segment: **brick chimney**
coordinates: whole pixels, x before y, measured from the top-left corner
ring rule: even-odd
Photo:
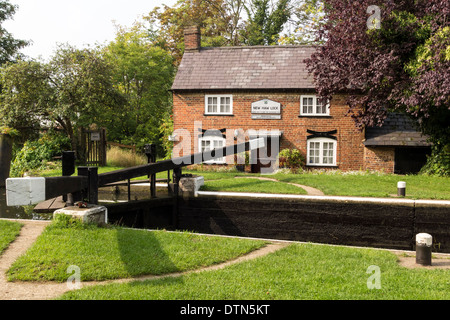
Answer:
[[[201,37],[200,28],[197,26],[189,26],[191,27],[186,27],[184,30],[185,51],[197,51],[200,49],[201,45]]]

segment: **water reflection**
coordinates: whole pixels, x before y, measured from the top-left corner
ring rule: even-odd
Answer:
[[[0,188],[0,218],[16,219],[39,220],[50,220],[52,216],[51,214],[40,214],[33,212],[34,206],[25,206],[11,207],[7,206],[6,201],[6,188]]]
[[[35,205],[30,206],[8,207],[6,203],[6,190],[4,187],[0,189],[0,218],[15,219],[40,220],[51,220],[53,215],[52,213],[37,213],[33,211]],[[128,193],[126,188],[108,187],[110,188],[99,188],[99,204],[104,205],[109,203],[126,202],[128,201]],[[150,198],[149,186],[143,185],[145,186],[133,186],[130,195],[130,201],[151,199]],[[156,197],[167,196],[167,188],[157,188]]]

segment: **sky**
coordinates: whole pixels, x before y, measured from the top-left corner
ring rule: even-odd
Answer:
[[[20,51],[30,57],[36,59],[40,58],[46,60],[52,56],[58,44],[69,44],[79,48],[83,48],[107,43],[115,38],[115,27],[114,22],[119,25],[131,27],[134,22],[150,12],[155,7],[164,5],[173,6],[177,0],[79,0],[75,1],[59,0],[10,0],[9,2],[19,6],[13,18],[4,22],[3,27],[17,39],[31,40],[32,44]]]

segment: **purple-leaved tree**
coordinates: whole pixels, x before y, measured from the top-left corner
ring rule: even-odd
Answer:
[[[450,3],[446,0],[359,0],[355,1],[343,0],[325,0],[325,14],[326,22],[318,32],[318,37],[327,40],[307,62],[309,70],[314,76],[318,94],[330,100],[334,94],[348,93],[349,113],[359,128],[381,125],[389,111],[405,112],[416,119],[422,132],[429,136],[434,145],[434,153],[442,157],[440,166],[445,165],[447,176],[450,169]]]

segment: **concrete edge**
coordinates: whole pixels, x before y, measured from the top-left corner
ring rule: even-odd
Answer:
[[[199,196],[233,197],[250,198],[284,199],[310,200],[319,201],[353,202],[366,203],[374,203],[400,205],[409,205],[413,206],[417,204],[420,205],[433,205],[446,206],[450,207],[450,201],[442,200],[424,200],[380,198],[361,197],[339,196],[325,196],[303,195],[281,194],[250,193],[228,192],[197,191]]]

